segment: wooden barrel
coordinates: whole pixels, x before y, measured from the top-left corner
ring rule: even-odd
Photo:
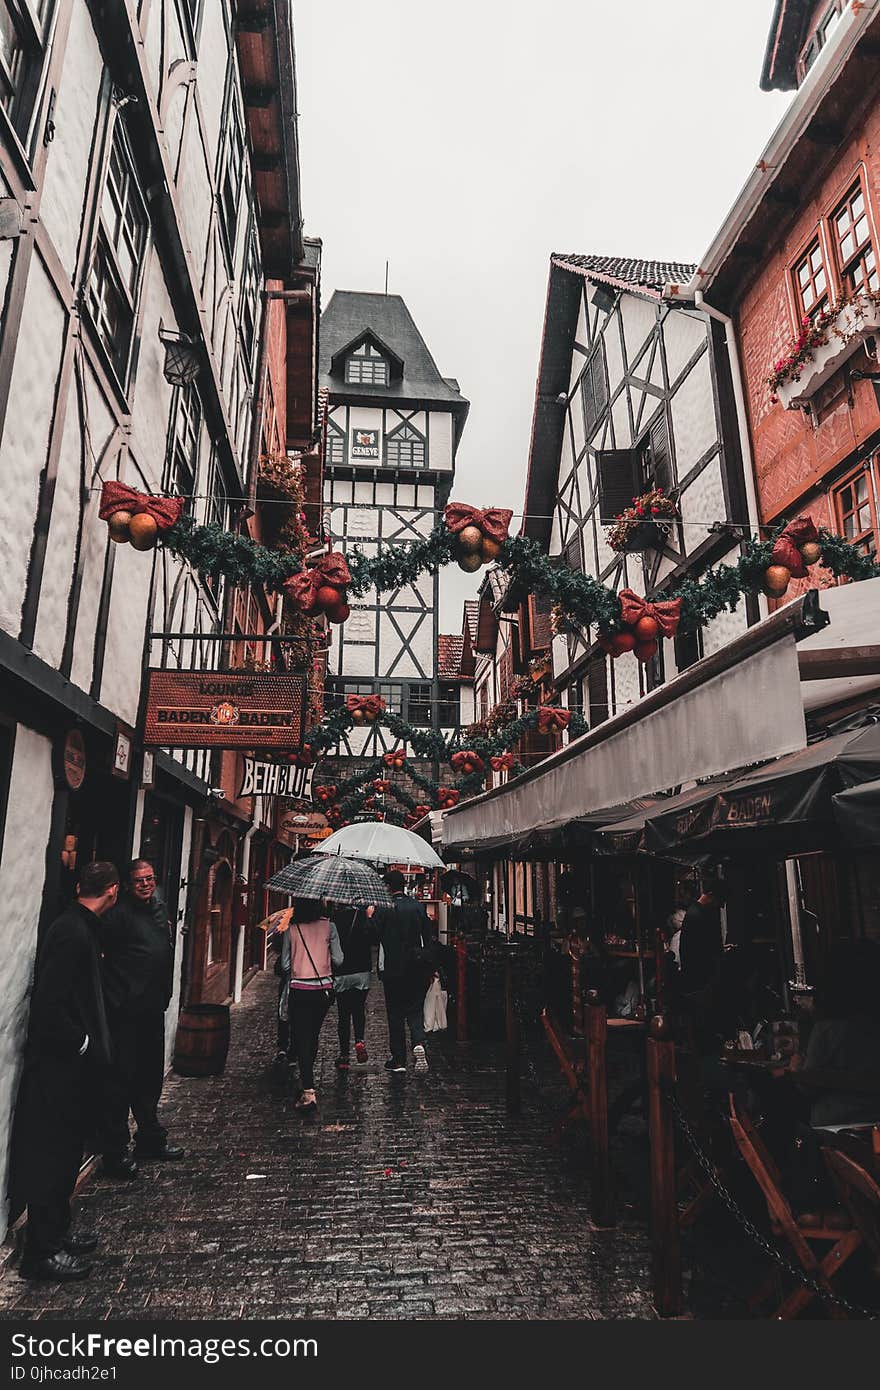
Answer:
[[[222,1073],[227,1057],[230,1038],[230,1014],[228,1004],[196,1004],[181,1009],[177,1029],[172,1069],[181,1076],[210,1076]]]

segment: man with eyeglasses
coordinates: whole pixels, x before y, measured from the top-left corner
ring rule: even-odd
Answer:
[[[115,1066],[106,1086],[102,1143],[103,1171],[108,1176],[129,1179],[137,1177],[137,1160],[176,1160],[184,1157],[184,1150],[167,1142],[167,1132],[158,1120],[157,1111],[164,1079],[165,1043],[164,1015],[172,994],[174,947],[166,906],[157,888],[153,866],[142,858],[130,863],[126,891],[102,922],[103,974],[108,1023],[114,1047]],[[129,1109],[134,1115],[137,1126],[133,1158],[129,1153]]]

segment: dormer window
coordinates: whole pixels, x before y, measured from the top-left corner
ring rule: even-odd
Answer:
[[[389,382],[389,364],[383,355],[369,342],[365,342],[347,357],[345,368],[345,380],[347,384],[356,384],[386,386]]]

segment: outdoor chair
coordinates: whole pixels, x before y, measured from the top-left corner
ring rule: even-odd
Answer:
[[[838,1210],[796,1216],[782,1190],[779,1171],[748,1116],[731,1093],[729,1098],[730,1124],[737,1147],[758,1184],[766,1202],[772,1235],[785,1242],[796,1263],[827,1292],[828,1301],[823,1300],[830,1316],[840,1320],[848,1315],[834,1300],[831,1281],[862,1242],[862,1233],[853,1226],[846,1212]],[[774,1320],[794,1319],[818,1296],[811,1288],[800,1285],[783,1298],[773,1315]],[[750,1300],[750,1307],[756,1309],[771,1292],[776,1280],[768,1280]],[[831,1246],[821,1258],[811,1247],[811,1242]]]
[[[849,1155],[833,1147],[822,1147],[822,1154],[842,1203],[857,1230],[874,1257],[876,1273],[880,1274],[880,1187],[875,1179],[862,1165]]]
[[[567,1126],[579,1118],[590,1124],[590,1112],[587,1069],[585,1065],[576,1061],[553,1019],[545,1007],[541,1013],[541,1019],[547,1038],[558,1061],[563,1075],[574,1099],[566,1112],[557,1123],[554,1134],[554,1142],[559,1143]]]

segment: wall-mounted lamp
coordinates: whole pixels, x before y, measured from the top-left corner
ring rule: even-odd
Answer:
[[[592,303],[603,312],[610,313],[616,302],[616,293],[612,288],[600,283],[595,285],[591,297]]]
[[[160,322],[159,337],[165,347],[165,358],[163,373],[166,381],[175,386],[186,386],[197,377],[201,368],[201,358],[199,348],[195,340],[186,334],[164,329]]]

